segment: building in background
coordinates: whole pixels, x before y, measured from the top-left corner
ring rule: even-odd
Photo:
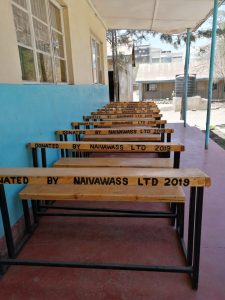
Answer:
[[[158,48],[154,48],[149,45],[142,45],[135,47],[135,52],[136,62],[137,64],[150,63],[150,64],[157,63],[165,63],[182,62],[183,60],[183,56],[182,52],[163,51],[162,49]]]
[[[138,84],[139,92],[139,99],[140,101],[148,99],[170,99],[176,95],[176,81],[179,82],[184,73],[184,60],[182,57],[182,53],[172,53],[169,51],[163,51],[159,49],[154,49],[151,51],[150,47],[144,46],[144,49],[141,48],[137,54],[137,61],[139,61],[136,72],[135,80],[136,88]],[[189,75],[195,78],[195,83],[192,87],[192,92],[191,94],[199,96],[202,98],[207,98],[208,88],[209,62],[205,57],[196,57],[190,61]],[[213,92],[213,99],[225,99],[225,89],[224,76],[220,69],[221,67],[221,59],[215,66]]]

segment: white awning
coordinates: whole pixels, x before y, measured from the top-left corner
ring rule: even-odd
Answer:
[[[92,4],[99,16],[105,24],[108,29],[125,29],[148,30],[164,33],[175,34],[184,32],[188,28],[195,30],[212,12],[214,4],[214,0],[87,0]],[[224,0],[219,0],[220,5]]]

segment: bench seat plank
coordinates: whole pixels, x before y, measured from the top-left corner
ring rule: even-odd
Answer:
[[[121,187],[115,186],[104,187],[100,186],[81,186],[63,185],[59,186],[37,185],[28,185],[19,193],[20,199],[27,200],[62,200],[93,201],[114,201],[151,202],[185,202],[185,195],[181,187],[155,187],[151,189],[144,187],[134,186],[130,186],[125,189],[121,189]]]
[[[58,160],[58,161],[54,163],[54,167],[62,167],[64,168],[69,167],[73,168],[74,167],[119,167],[150,168],[172,168],[173,166],[173,160],[169,158],[127,158],[123,157],[121,158],[109,157],[99,158],[101,157],[97,157],[95,158],[62,158]]]
[[[125,141],[142,142],[161,141],[161,135],[155,134],[154,135],[148,134],[123,134],[117,135],[119,134],[101,135],[97,135],[97,134],[95,135],[85,135],[83,138],[84,141],[122,141],[120,142]]]

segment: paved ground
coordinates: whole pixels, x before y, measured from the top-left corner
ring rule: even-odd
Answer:
[[[212,105],[211,118],[211,130],[210,137],[218,144],[223,148],[225,149],[225,103],[213,103]],[[203,131],[205,131],[206,125],[206,111],[188,111],[187,114],[187,121],[188,125],[197,127],[198,128]],[[180,114],[179,112],[175,112],[171,110],[168,111],[168,104],[163,104],[159,106],[162,110],[163,115],[163,119],[165,119],[169,122],[179,122],[177,123],[184,122],[180,120]]]

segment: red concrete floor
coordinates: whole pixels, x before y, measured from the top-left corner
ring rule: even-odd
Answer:
[[[173,141],[185,143],[186,151],[181,156],[181,167],[197,167],[208,173],[212,179],[212,187],[205,190],[203,220],[202,242],[199,287],[198,291],[193,291],[188,276],[184,274],[179,274],[144,272],[93,270],[67,269],[61,268],[27,267],[16,266],[10,268],[0,283],[0,299],[11,299],[16,300],[23,299],[50,299],[100,300],[104,299],[111,300],[152,300],[156,299],[169,300],[191,300],[220,300],[225,299],[225,181],[225,152],[211,140],[208,152],[204,150],[204,136],[198,129],[189,127],[185,130],[181,124],[171,124],[175,129]],[[52,259],[82,261],[138,263],[153,264],[180,264],[184,263],[174,230],[166,220],[128,219],[113,218],[109,219],[46,217],[41,219],[41,224],[21,253],[20,258]],[[151,204],[120,204],[116,207],[149,208]],[[117,204],[109,204],[111,208]]]

